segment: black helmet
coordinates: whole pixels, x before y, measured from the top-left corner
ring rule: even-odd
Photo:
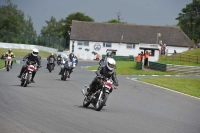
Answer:
[[[111,52],[107,52],[107,57],[111,57],[112,53],[111,55]]]
[[[73,59],[74,58],[74,54],[72,53],[70,53],[69,56],[70,59]]]

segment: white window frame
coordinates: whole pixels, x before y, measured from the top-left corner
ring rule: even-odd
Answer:
[[[89,48],[89,41],[78,41],[77,44],[79,46],[88,46]]]
[[[126,44],[126,48],[129,49],[135,49],[135,44]]]
[[[112,43],[110,43],[104,42],[103,45],[103,47],[107,47],[111,48],[112,47]]]

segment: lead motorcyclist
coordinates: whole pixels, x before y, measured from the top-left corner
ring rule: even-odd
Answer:
[[[70,78],[70,74],[72,73],[74,68],[75,68],[76,64],[74,60],[74,54],[72,53],[69,54],[69,59],[65,58],[64,57],[64,62],[61,67],[61,69],[59,73],[60,76],[62,74],[64,69],[64,65],[65,61],[73,62],[72,63],[72,69],[70,70],[68,78]]]
[[[52,67],[55,67],[55,63],[56,59],[53,53],[52,53],[47,57],[47,61],[48,61],[46,69],[48,69],[48,65],[50,61],[50,57],[51,58],[55,59],[53,60],[53,64],[54,66]]]
[[[11,58],[15,58],[15,56],[13,52],[12,53],[12,49],[8,49],[8,52],[6,52],[4,58],[11,57]],[[13,60],[11,60],[11,65],[10,67],[12,70]],[[5,61],[5,68],[6,66],[6,59]]]
[[[41,56],[40,58],[38,49],[34,49],[33,48],[32,53],[27,54],[23,59],[23,61],[27,60],[25,65],[23,65],[19,75],[16,77],[21,78],[22,75],[24,71],[27,67],[28,62],[33,62],[38,64],[37,68],[38,66],[38,68],[41,67]],[[33,80],[35,76],[36,72],[37,71],[33,71],[32,76],[31,82],[35,83],[35,81]]]
[[[108,58],[106,62],[106,65],[104,66],[99,67],[97,71],[96,70],[96,75],[97,75],[92,82],[87,90],[86,95],[87,97],[91,92],[95,91],[94,88],[95,90],[95,86],[100,84],[100,79],[99,77],[109,78],[110,80],[110,77],[113,81],[115,86],[115,90],[116,89],[118,85],[118,81],[116,76],[116,72],[114,70],[115,66],[116,68],[116,63],[114,59],[112,58]]]

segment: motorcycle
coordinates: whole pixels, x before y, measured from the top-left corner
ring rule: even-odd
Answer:
[[[12,57],[8,56],[7,58],[6,56],[6,68],[8,72],[11,67]]]
[[[65,62],[62,74],[61,75],[61,80],[65,81],[69,76],[70,74],[70,72],[72,68],[72,62],[68,61],[65,61]]]
[[[94,91],[89,93],[89,94],[86,95],[84,89],[81,90],[84,96],[83,105],[83,107],[88,107],[91,103],[94,106],[96,111],[100,111],[104,106],[107,100],[110,93],[112,92],[113,88],[113,80],[111,79],[101,77],[97,77],[100,78],[100,84],[95,87]],[[88,86],[84,86],[87,88],[88,88]]]
[[[62,59],[63,58],[59,57],[57,59],[57,64],[58,66],[61,65],[61,61]]]
[[[22,86],[26,87],[28,83],[29,85],[31,83],[32,75],[33,71],[37,71],[38,67],[37,63],[35,62],[27,62],[27,67],[24,71],[21,77],[21,86]]]
[[[54,59],[52,58],[50,58],[48,65],[48,69],[50,73],[53,69],[54,71]]]
[[[75,57],[74,60],[76,64],[77,67],[78,64],[78,59],[79,58]]]

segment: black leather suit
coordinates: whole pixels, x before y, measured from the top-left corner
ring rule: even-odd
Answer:
[[[95,86],[99,84],[99,78],[97,76],[103,76],[106,78],[112,78],[113,82],[114,80],[114,85],[117,86],[118,86],[118,81],[116,76],[116,72],[114,70],[110,70],[106,67],[108,66],[102,66],[101,68],[100,66],[96,72],[97,75],[92,82],[90,85],[90,91],[89,89],[90,93],[92,91],[93,92],[95,90],[92,90],[96,87]]]

